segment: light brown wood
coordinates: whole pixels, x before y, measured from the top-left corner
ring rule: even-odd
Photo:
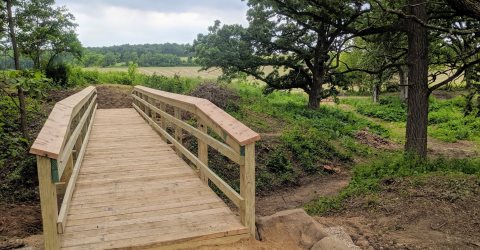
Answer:
[[[85,104],[89,100],[91,96],[96,94],[96,89],[91,86],[55,104],[53,109],[48,118],[37,137],[30,150],[31,155],[32,154],[48,157],[52,159],[57,159],[62,151],[69,133],[71,122],[73,118]]]
[[[150,248],[154,247],[172,249],[176,246],[194,247],[211,242],[229,242],[249,237],[248,230],[218,196],[196,176],[195,172],[175,153],[141,117],[134,109],[123,109],[103,110],[99,109],[96,113],[93,125],[78,176],[68,212],[64,231],[61,238],[62,249]],[[135,106],[137,110],[147,116],[139,107]],[[153,119],[148,117],[147,122],[154,123]],[[169,134],[170,141],[175,139]]]
[[[198,159],[208,167],[208,144],[206,143],[201,139],[197,139],[198,149]],[[202,134],[206,134],[208,133],[208,129],[206,125],[203,122],[199,121],[198,124],[199,130],[204,133]],[[200,177],[204,182],[204,183],[208,184],[208,179],[203,171],[200,171]]]
[[[201,117],[205,122],[209,121],[218,126],[227,134],[239,144],[243,146],[256,141],[260,139],[260,135],[249,128],[209,101],[205,99],[182,95],[158,90],[142,86],[136,86],[133,90],[154,98],[171,105],[193,113]]]
[[[240,208],[241,212],[240,214],[242,223],[249,229],[250,234],[254,237],[255,235],[255,170],[255,147],[254,143],[245,146],[245,165],[240,166],[240,193],[244,200]]]
[[[167,121],[183,129],[188,132],[199,140],[199,143],[206,144],[219,152],[233,161],[239,164],[243,164],[244,157],[243,157],[229,146],[219,141],[211,136],[207,133],[208,129],[207,125],[202,121],[203,127],[202,129],[198,129],[188,124],[180,119],[173,116],[155,107],[144,100],[136,96],[133,96],[134,99],[143,104],[150,107],[154,113],[161,115]]]
[[[199,168],[201,172],[220,189],[236,206],[240,206],[243,201],[243,199],[238,193],[216,174],[211,170],[192,153],[181,144],[175,140],[176,139],[165,131],[149,117],[138,107],[135,105],[132,106],[142,115],[144,119],[148,121],[151,126],[158,132],[162,134],[168,141],[175,145],[175,149],[179,151],[189,160]]]
[[[66,188],[64,198],[63,198],[59,214],[57,220],[57,231],[60,235],[64,232],[66,223],[67,215],[67,211],[69,210],[71,201],[77,180],[80,169],[86,149],[87,143],[84,143],[79,150],[75,164],[72,168],[73,169]],[[89,123],[85,133],[85,138],[77,138],[77,142],[80,139],[83,141],[88,142],[90,134],[91,129],[93,125],[96,111],[96,105],[94,109],[93,109]]]
[[[79,138],[82,131],[91,113],[96,107],[95,100],[96,102],[96,96],[95,96],[90,103],[82,115],[82,117],[79,122],[70,136],[68,136],[69,138],[65,145],[62,149],[58,157],[58,175],[60,179],[63,174],[65,167],[77,140]]]
[[[51,161],[48,157],[37,156],[37,167],[39,183],[39,191],[40,195],[42,219],[43,229],[44,243],[45,249],[59,249],[59,237],[58,237],[56,224],[58,211],[57,202],[56,187],[52,180],[51,171]]]

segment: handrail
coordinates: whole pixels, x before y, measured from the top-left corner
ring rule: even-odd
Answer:
[[[95,87],[87,87],[81,91],[55,104],[53,109],[31,148],[29,153],[37,155],[37,165],[44,237],[45,249],[59,249],[59,238],[58,234],[62,234],[66,223],[66,216],[80,167],[85,151],[97,106],[96,101],[97,96]],[[59,194],[64,194],[59,215],[57,201],[57,189]]]
[[[143,93],[154,98],[158,98],[162,101],[167,102],[184,110],[188,110],[205,120],[209,120],[215,125],[221,128],[226,135],[221,135],[224,137],[228,135],[229,137],[242,146],[260,140],[260,135],[249,128],[215,105],[208,100],[200,98],[172,93],[141,86],[135,86],[134,91]]]
[[[81,91],[62,100],[56,103],[48,118],[30,149],[30,153],[41,156],[45,156],[52,159],[57,159],[65,144],[72,120],[91,95],[96,93],[95,87],[89,86]]]
[[[166,141],[171,143],[179,155],[183,156],[196,166],[200,177],[206,184],[210,181],[226,195],[240,210],[240,220],[249,230],[251,234],[255,235],[255,141],[259,140],[260,136],[249,128],[209,101],[205,99],[171,93],[141,86],[136,86],[132,92],[133,101],[132,105],[139,113]],[[240,165],[240,195],[208,167],[208,147],[213,148],[222,154]],[[197,138],[198,144],[198,154],[196,155],[189,151],[182,143],[183,130]],[[189,113],[196,121],[197,128],[182,119],[182,113]],[[217,136],[211,136],[208,131],[209,127]],[[169,130],[170,126],[174,128],[173,133]]]

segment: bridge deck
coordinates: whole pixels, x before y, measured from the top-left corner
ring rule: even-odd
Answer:
[[[197,175],[158,135],[140,116],[134,109],[113,109],[105,110],[99,109],[96,113],[90,137],[68,213],[65,231],[61,236],[61,246],[65,249],[96,249],[137,247],[142,248],[170,246],[226,237],[249,237],[247,229],[216,194],[199,179]]]

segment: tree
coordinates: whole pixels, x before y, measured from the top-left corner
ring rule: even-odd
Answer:
[[[372,28],[377,25],[377,30],[381,30],[385,33],[401,32],[407,35],[407,51],[406,63],[408,67],[408,89],[406,139],[405,150],[421,157],[426,157],[427,147],[428,101],[430,94],[435,90],[458,78],[465,70],[480,62],[479,58],[474,58],[480,51],[478,46],[449,57],[443,48],[452,43],[449,36],[453,35],[461,37],[469,36],[480,32],[479,26],[473,27],[465,27],[459,24],[468,23],[472,20],[451,8],[442,0],[426,0],[388,1],[372,0],[369,4],[372,12],[380,13],[384,21],[379,24],[371,22]],[[440,65],[444,67],[449,65],[450,69],[440,71],[440,73],[451,72],[446,79],[440,82],[434,81],[438,73],[437,69]],[[397,65],[391,64],[382,68],[386,69]],[[390,29],[381,28],[382,26],[394,28]]]
[[[198,61],[204,70],[218,66],[226,76],[233,76],[238,73],[245,73],[265,82],[268,86],[267,90],[302,88],[309,95],[308,108],[317,109],[322,99],[335,93],[337,85],[342,84],[337,73],[338,63],[341,52],[349,48],[348,41],[354,37],[351,32],[357,19],[365,13],[364,4],[360,1],[297,1],[289,0],[285,1],[275,0],[266,1],[250,0],[248,15],[249,25],[246,29],[239,25],[226,25],[220,26],[219,20],[209,30],[209,35],[199,34],[193,45]],[[269,74],[263,69],[270,65],[273,69]]]
[[[59,54],[64,53],[70,53],[78,57],[81,55],[81,45],[74,30],[77,25],[74,21],[74,16],[64,7],[54,7],[54,0],[30,0],[28,1],[21,1],[16,11],[16,14],[19,30],[18,34],[19,46],[23,54],[31,58],[34,64],[34,69],[41,69],[52,63]],[[42,61],[43,54],[47,56],[46,60]]]
[[[6,7],[9,31],[10,40],[12,45],[14,56],[14,64],[16,70],[21,70],[20,65],[20,60],[19,62],[20,55],[19,50],[17,44],[17,39],[15,31],[15,21],[13,15],[12,9],[13,4],[13,0],[6,0]],[[28,138],[26,119],[26,111],[25,94],[23,89],[21,85],[17,85],[17,92],[19,103],[20,123],[20,127],[22,134],[24,138]]]

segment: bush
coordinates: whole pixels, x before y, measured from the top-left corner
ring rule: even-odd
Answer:
[[[239,102],[240,96],[233,90],[226,87],[211,83],[204,83],[196,87],[196,89],[189,93],[189,95],[197,97],[206,99],[210,101],[220,108],[228,112],[236,112],[240,109]]]
[[[286,131],[281,137],[281,139],[287,149],[291,151],[294,161],[296,161],[305,172],[310,173],[318,172],[323,164],[330,160],[337,159],[344,161],[351,159],[349,157],[339,152],[328,140],[329,136],[317,129],[313,128],[308,129],[304,128],[296,127],[291,130]]]
[[[143,80],[136,83],[149,87],[159,89],[165,91],[184,94],[191,92],[194,88],[200,84],[201,80],[200,78],[193,78],[181,77],[176,74],[173,78],[169,78],[164,76],[159,76],[155,74],[150,76],[144,76]]]
[[[68,80],[69,74],[69,67],[65,64],[61,63],[63,64],[58,64],[50,65],[47,67],[45,71],[46,77],[52,79],[53,83],[60,86],[65,87],[66,87],[69,82]]]

